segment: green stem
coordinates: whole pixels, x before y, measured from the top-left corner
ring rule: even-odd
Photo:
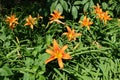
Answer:
[[[103,51],[106,50],[110,49],[109,47],[108,49],[104,49],[96,50],[90,50],[82,52],[81,51],[81,50],[76,51],[71,54],[71,56],[81,55],[82,54],[93,53],[97,52],[107,54],[107,53]],[[73,53],[74,53],[74,54],[73,55]]]

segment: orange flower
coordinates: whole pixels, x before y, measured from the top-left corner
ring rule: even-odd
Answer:
[[[65,24],[58,19],[64,19],[64,17],[60,15],[62,14],[56,10],[55,9],[53,14],[51,14],[52,17],[50,19],[50,23],[51,23],[55,22]]]
[[[8,16],[5,21],[9,23],[9,27],[13,30],[14,29],[16,24],[18,24],[17,20],[18,22],[18,18],[15,17],[15,15],[10,15],[12,16]]]
[[[94,6],[95,12],[97,14],[98,14],[102,13],[102,9],[100,7],[98,3],[97,6]]]
[[[73,39],[74,40],[76,40],[76,37],[82,35],[79,33],[75,33],[74,28],[73,30],[69,29],[71,28],[67,26],[67,31],[69,32],[64,32],[63,35],[67,35],[69,41]]]
[[[91,22],[88,20],[90,19],[85,16],[83,19],[83,21],[79,21],[80,24],[81,22],[82,26],[86,26],[89,31],[90,29],[90,25],[94,23],[92,22]]]
[[[28,18],[26,18],[26,24],[25,22],[24,26],[28,26],[29,25],[31,29],[33,29],[33,25],[37,24],[36,23],[37,18],[32,18],[32,16],[30,14]]]
[[[98,6],[94,6],[94,9],[98,19],[99,18],[102,20],[104,16],[102,9],[101,9],[99,4],[96,5]]]
[[[47,49],[46,52],[51,55],[50,58],[45,61],[46,64],[51,61],[55,59],[58,59],[58,63],[60,68],[61,68],[65,67],[63,65],[62,59],[71,59],[71,56],[70,55],[65,53],[64,50],[67,49],[68,46],[66,45],[61,48],[59,46],[56,40],[54,38],[53,45],[53,49]]]
[[[104,12],[99,13],[97,14],[97,18],[100,18],[102,21],[104,18]]]
[[[106,25],[107,21],[113,19],[109,17],[111,16],[109,14],[108,16],[108,11],[107,11],[103,13],[103,20]]]

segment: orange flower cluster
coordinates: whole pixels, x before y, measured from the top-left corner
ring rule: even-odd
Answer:
[[[62,69],[64,67],[63,64],[62,59],[71,59],[71,56],[70,55],[65,53],[64,50],[67,49],[68,46],[66,45],[61,48],[59,46],[56,40],[54,39],[53,43],[53,47],[49,49],[46,49],[46,52],[51,55],[50,58],[48,58],[45,62],[46,64],[51,61],[55,59],[58,59],[58,63],[60,68]],[[69,32],[64,32],[63,35],[67,35],[69,41],[72,40],[76,40],[76,37],[81,35],[81,33],[75,33],[74,29],[71,29],[68,25],[67,27],[67,31]]]
[[[55,39],[53,41],[53,47],[49,48],[51,49],[46,49],[46,51],[49,55],[50,53],[50,58],[49,58],[45,61],[45,65],[46,64],[56,59],[58,60],[59,67],[62,69],[64,67],[62,59],[71,59],[71,56],[69,54],[65,53],[65,50],[69,47],[66,45],[61,48]],[[106,24],[108,20],[110,20],[113,18],[110,18],[110,14],[109,16],[107,11],[105,12],[103,12],[98,3],[97,6],[94,6],[95,12],[97,15],[97,17],[101,19]],[[64,32],[63,35],[66,35],[69,41],[74,40],[76,40],[77,37],[83,35],[80,33],[76,33],[74,29],[72,29],[68,26],[65,28],[67,28],[67,32]],[[52,22],[60,23],[65,25],[67,25],[58,19],[64,19],[64,18],[59,11],[55,10],[54,11],[51,15],[52,16],[49,20],[51,21],[48,23],[54,23]],[[42,19],[42,17],[38,15],[38,16],[33,18],[30,14],[25,20],[26,20],[26,24],[25,22],[24,26],[30,26],[31,29],[33,29],[37,22],[37,19]],[[18,18],[15,17],[15,15],[11,15],[13,16],[8,16],[5,21],[9,23],[9,27],[13,30],[16,24],[18,24]],[[90,30],[90,26],[94,23],[88,18],[86,17],[88,16],[84,16],[83,20],[79,21],[79,22],[82,26],[83,27],[87,27],[88,30]],[[79,45],[78,43],[76,47],[75,45],[75,48]],[[98,44],[96,41],[95,44]]]
[[[97,14],[97,17],[101,19],[101,21],[102,19],[105,24],[106,24],[108,20],[111,20],[112,18],[111,19],[109,14],[108,16],[108,11],[104,12],[102,10],[99,5],[98,3],[97,6],[94,6],[95,13]]]
[[[55,59],[59,60],[58,61],[59,66],[62,70],[63,66],[64,68],[63,64],[62,59],[71,59],[71,56],[70,55],[65,53],[64,50],[67,49],[68,46],[66,45],[61,48],[59,46],[56,40],[54,39],[53,43],[53,47],[51,49],[47,49],[46,52],[51,55],[50,58],[48,58],[45,62],[46,64],[51,61]],[[67,26],[67,31],[69,32],[64,32],[63,35],[66,35],[69,41],[74,40],[76,40],[76,37],[82,35],[79,33],[75,33],[75,30],[70,28],[71,27]],[[56,10],[55,9],[54,13],[51,14],[52,17],[50,19],[50,23],[51,23],[55,22],[65,24],[63,22],[58,19],[64,19],[64,17],[60,15],[62,14]]]
[[[25,22],[24,26],[30,26],[31,29],[33,29],[33,26],[37,23],[37,19],[42,19],[42,17],[38,14],[37,18],[35,17],[34,19],[30,14],[26,19],[26,24]],[[18,18],[15,17],[15,15],[10,15],[12,16],[8,16],[5,20],[8,24],[9,22],[9,27],[13,30],[15,28],[16,24],[18,24],[17,20],[18,22]]]

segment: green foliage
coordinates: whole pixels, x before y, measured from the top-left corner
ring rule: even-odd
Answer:
[[[0,13],[1,11],[0,18],[0,80],[119,80],[120,78],[120,22],[120,0],[106,0],[108,1],[102,0],[59,0],[37,0],[33,1],[25,0],[9,0],[7,4],[2,0],[0,2]],[[50,56],[46,51],[46,49],[50,48],[53,42],[53,38],[59,43],[60,47],[67,44],[68,46],[65,52],[68,53],[72,56],[72,60],[63,60],[64,68],[60,70],[57,60],[52,61],[47,64],[44,63]],[[96,14],[94,12],[94,7],[98,2],[103,10],[103,11],[107,11],[112,18],[112,20],[108,21],[105,25],[104,22],[98,18],[96,18]],[[39,13],[44,19],[39,19],[33,29],[28,26],[24,26],[27,15],[31,15],[36,18]],[[61,34],[68,31],[66,29],[66,25],[73,29],[77,33],[81,33],[82,35],[77,37],[76,40],[69,41],[67,37]],[[57,24],[56,22],[50,23],[49,22],[50,15],[54,10],[58,10],[64,18],[64,19],[59,20],[66,24],[60,24],[62,23]],[[15,14],[18,19],[18,23],[12,31],[9,26],[5,21],[6,17],[12,15],[10,14]],[[86,16],[94,23],[90,27],[89,31],[86,27],[82,27],[81,23],[77,23],[82,20]]]

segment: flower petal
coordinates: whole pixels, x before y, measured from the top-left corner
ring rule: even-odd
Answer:
[[[33,29],[33,25],[31,23],[30,28]]]
[[[66,45],[64,46],[63,46],[61,50],[63,51],[69,47]]]
[[[68,26],[67,27],[67,31],[70,32],[71,32],[71,28]]]
[[[65,52],[62,57],[64,59],[71,59],[71,56],[69,54],[65,54]]]
[[[47,49],[46,51],[48,54],[53,55],[55,53],[51,50]]]
[[[76,32],[75,37],[83,35],[81,33],[77,33]]]
[[[59,49],[59,46],[56,40],[54,38],[53,45],[54,50]]]
[[[69,35],[67,34],[69,33],[65,32],[61,35]]]
[[[62,59],[60,58],[58,58],[58,63],[60,68],[62,69],[64,67],[63,64]]]
[[[46,60],[45,63],[46,64],[49,62],[54,60],[55,59],[57,58],[54,56],[52,56]]]

